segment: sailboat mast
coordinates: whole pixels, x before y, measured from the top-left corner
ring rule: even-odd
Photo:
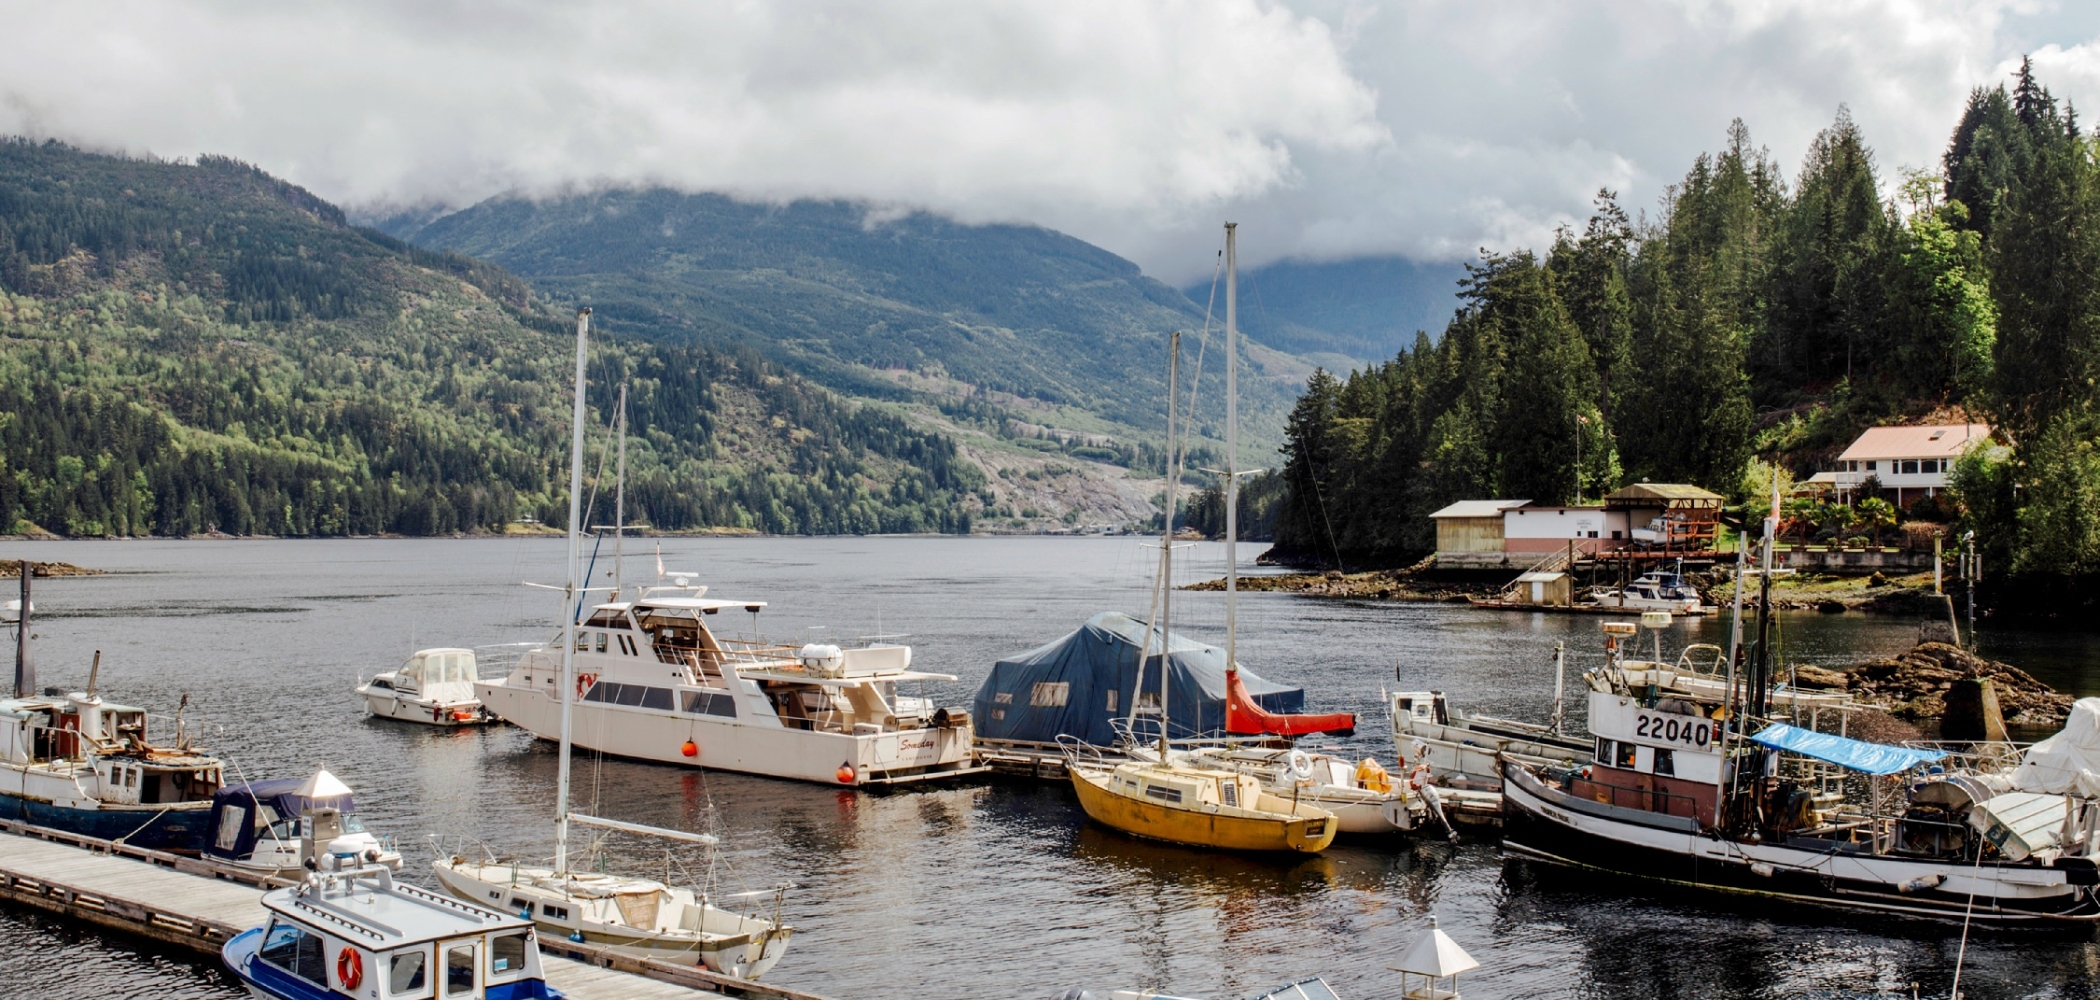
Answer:
[[[1163,763],[1169,754],[1170,690],[1170,665],[1169,661],[1172,579],[1172,549],[1174,530],[1179,462],[1176,445],[1175,411],[1178,404],[1178,364],[1181,333],[1175,330],[1170,336],[1170,355],[1168,385],[1166,473],[1164,504],[1161,574],[1161,611],[1160,622],[1161,644],[1160,720],[1159,751]]]
[[[1746,723],[1765,715],[1771,674],[1770,640],[1772,563],[1779,510],[1779,499],[1775,475],[1770,511],[1764,522],[1761,562],[1760,598],[1756,652],[1748,685]]]
[[[1224,730],[1228,739],[1232,732],[1232,689],[1237,676],[1236,634],[1237,582],[1236,540],[1237,536],[1237,476],[1236,363],[1238,339],[1236,321],[1236,224],[1228,221],[1225,225],[1226,281],[1226,453],[1224,462],[1227,578],[1226,599],[1226,697],[1224,705]]]
[[[566,873],[571,781],[572,713],[574,695],[577,601],[582,588],[578,579],[581,556],[581,505],[587,342],[590,306],[577,311],[576,340],[576,363],[572,412],[572,443],[567,534],[567,559],[564,604],[561,691],[562,702],[559,749],[555,871]]]
[[[618,600],[624,584],[623,568],[625,459],[627,432],[627,383],[623,382],[619,391],[617,426],[617,460],[614,577],[614,598]]]

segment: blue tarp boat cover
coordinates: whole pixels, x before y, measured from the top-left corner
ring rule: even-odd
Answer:
[[[1104,612],[1091,617],[1081,628],[1041,647],[1000,660],[977,691],[973,711],[977,735],[984,739],[1050,742],[1065,734],[1104,747],[1118,740],[1110,722],[1127,715],[1148,625],[1122,613]],[[1224,650],[1170,633],[1168,647],[1171,736],[1178,739],[1221,734],[1226,694]],[[1304,705],[1303,690],[1271,683],[1242,668],[1239,675],[1253,701],[1273,713],[1298,713]],[[1143,697],[1156,706],[1160,682],[1158,639],[1155,634],[1145,671]],[[1156,714],[1139,714],[1134,735],[1157,734]]]
[[[1806,756],[1872,775],[1888,775],[1902,772],[1920,764],[1944,758],[1946,754],[1940,751],[1915,749],[1860,741],[1845,737],[1802,729],[1785,724],[1773,724],[1750,738],[1766,746]]]
[[[303,812],[312,808],[335,808],[346,814],[354,812],[354,798],[348,793],[311,799],[302,793],[309,779],[282,778],[261,780],[222,788],[215,793],[207,831],[205,854],[232,859],[244,858],[253,853],[259,839],[273,826],[277,827],[276,837],[289,840],[298,838],[298,819]]]

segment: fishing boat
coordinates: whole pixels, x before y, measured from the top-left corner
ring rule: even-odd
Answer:
[[[352,789],[324,768],[306,779],[270,779],[221,788],[213,797],[203,856],[216,861],[270,875],[295,873],[308,868],[308,862],[327,856],[355,864],[379,865],[398,871],[403,859],[393,844],[368,829],[356,813]]]
[[[1153,634],[1160,636],[1160,684],[1155,702],[1158,740],[1150,755],[1119,764],[1106,761],[1095,747],[1065,737],[1067,771],[1083,809],[1094,820],[1128,834],[1185,845],[1225,850],[1315,852],[1327,849],[1340,829],[1333,813],[1308,802],[1273,794],[1257,776],[1218,766],[1172,746],[1171,676],[1167,650],[1172,604],[1172,561],[1177,485],[1180,475],[1180,446],[1175,434],[1179,384],[1180,332],[1169,334],[1167,474],[1154,624],[1147,627],[1146,648],[1139,651],[1138,682],[1131,698],[1130,721],[1136,723],[1143,701],[1143,675]],[[1231,731],[1235,671],[1234,590],[1228,589],[1226,730]],[[1228,453],[1234,444],[1232,394],[1228,388]],[[1226,258],[1230,269],[1234,254],[1234,226],[1227,224]],[[1228,282],[1228,338],[1233,329],[1232,298]],[[1236,351],[1228,339],[1228,359]],[[1228,458],[1227,481],[1233,479]]]
[[[234,936],[221,949],[222,961],[254,996],[268,1000],[330,1000],[343,997],[432,998],[447,1000],[558,1000],[564,995],[546,984],[532,922],[490,908],[464,903],[396,880],[385,866],[338,867],[330,857],[298,886],[273,890],[261,897],[267,922]]]
[[[1556,644],[1553,712],[1545,725],[1480,714],[1466,714],[1452,706],[1442,691],[1398,691],[1386,695],[1395,744],[1400,749],[1399,768],[1413,780],[1423,772],[1428,780],[1453,788],[1495,790],[1501,786],[1501,761],[1507,757],[1538,766],[1585,763],[1592,753],[1590,740],[1562,732],[1566,660],[1563,646]]]
[[[2036,747],[2009,773],[1985,756],[1966,757],[1938,748],[1881,745],[1778,720],[1773,713],[1769,611],[1760,613],[1757,644],[1740,688],[1714,707],[1671,695],[1622,673],[1618,645],[1609,647],[1605,665],[1587,673],[1589,728],[1597,740],[1594,763],[1580,768],[1540,768],[1507,761],[1504,786],[1504,850],[1519,857],[1689,885],[1857,910],[2005,924],[2100,920],[2100,698],[2079,702],[2060,737]],[[1766,522],[1764,562],[1769,569],[1777,506]]]
[[[475,651],[462,648],[436,648],[417,651],[398,669],[378,674],[355,688],[373,717],[447,727],[482,724],[492,720],[473,690],[478,677]]]
[[[153,743],[146,709],[106,701],[96,693],[102,656],[96,652],[85,691],[37,693],[32,648],[30,581],[34,571],[24,564],[21,598],[11,610],[17,650],[13,697],[0,699],[0,818],[151,849],[195,855],[203,848],[209,808],[224,779],[221,761],[193,747],[177,715],[173,744]]]
[[[579,629],[577,610],[586,591],[580,545],[585,367],[589,309],[578,311],[576,368],[573,408],[568,542],[563,631],[552,651],[538,651],[555,662],[544,693],[532,693],[556,706],[547,724],[559,745],[555,827],[556,851],[552,866],[532,866],[494,857],[475,860],[455,854],[434,863],[436,878],[451,893],[479,904],[501,906],[568,940],[594,944],[643,958],[704,966],[725,975],[754,980],[773,966],[784,952],[794,929],[780,922],[778,892],[773,919],[728,910],[692,891],[653,880],[574,870],[570,865],[569,835],[572,823],[713,847],[717,839],[707,834],[660,828],[572,812],[570,802],[572,757],[580,693],[601,692],[618,681],[586,682],[579,678],[584,643],[595,633],[601,653],[611,631]],[[692,677],[690,662],[658,662],[647,691],[665,692],[661,678],[667,675]],[[665,624],[655,634],[669,642],[680,631],[689,641],[706,632]],[[622,699],[595,702],[602,707],[623,704],[655,708],[654,699]],[[697,711],[688,700],[684,711]]]

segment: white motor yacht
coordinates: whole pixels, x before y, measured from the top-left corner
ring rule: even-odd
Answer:
[[[492,721],[473,688],[479,678],[474,650],[459,648],[435,648],[417,651],[397,670],[378,674],[358,686],[356,692],[365,699],[367,710],[375,717],[448,727],[479,724]]]
[[[674,585],[644,588],[636,599],[596,605],[576,630],[573,741],[582,748],[634,759],[852,786],[911,782],[979,772],[972,755],[973,726],[966,711],[902,693],[902,684],[956,680],[953,675],[914,671],[909,646],[772,645],[756,639],[720,639],[708,620],[723,611],[758,613],[763,602],[713,599],[681,573]],[[475,692],[490,711],[546,740],[560,737],[562,707],[562,647],[558,641],[524,652],[506,678],[476,683]]]
[[[1702,615],[1708,613],[1697,590],[1688,583],[1680,573],[1659,570],[1645,573],[1622,588],[1597,588],[1592,595],[1598,605],[1611,608],[1623,608],[1630,611],[1666,611],[1673,614]]]

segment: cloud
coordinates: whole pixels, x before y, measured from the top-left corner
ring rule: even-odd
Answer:
[[[970,221],[1028,220],[1063,229],[1126,255],[1169,280],[1207,273],[1221,220],[1241,221],[1246,260],[1387,253],[1451,260],[1485,246],[1541,245],[1559,223],[1580,221],[1599,186],[1620,191],[1632,209],[1648,208],[1737,117],[1791,169],[1812,136],[1848,104],[1886,170],[1934,163],[1970,86],[1996,82],[2030,49],[2051,87],[2100,113],[2100,28],[2085,11],[2031,0],[1622,0],[1444,3],[1353,0],[890,0],[531,2],[527,0],[373,0],[288,4],[266,0],[175,0],[87,5],[0,0],[10,56],[0,62],[0,129],[161,156],[218,152],[249,160],[352,208],[463,205],[504,190],[544,195],[608,184],[660,184],[760,198],[851,197],[882,206],[922,206]]]

